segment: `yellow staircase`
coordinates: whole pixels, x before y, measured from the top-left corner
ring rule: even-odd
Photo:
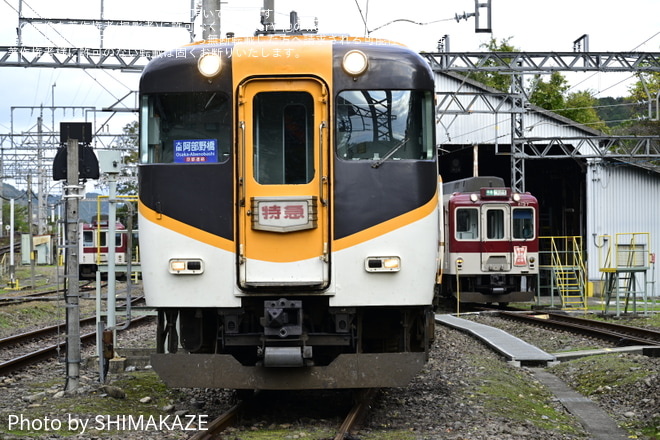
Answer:
[[[569,309],[573,310],[578,309],[587,310],[585,273],[586,271],[582,255],[581,237],[577,236],[571,236],[569,237],[547,237],[550,239],[551,259],[551,268],[553,292],[557,291],[561,299],[563,309]]]
[[[649,253],[650,233],[620,233],[615,235],[614,240],[608,235],[601,235],[599,239],[601,253],[599,257],[604,303],[603,313],[607,313],[611,302],[614,298],[617,316],[621,315],[621,299],[624,299],[624,313],[628,313],[631,301],[633,313],[637,313],[637,299],[641,298],[644,302],[645,313],[647,310],[647,271],[649,267]]]

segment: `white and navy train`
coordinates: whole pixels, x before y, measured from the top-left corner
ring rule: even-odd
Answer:
[[[153,367],[169,385],[179,387],[219,387],[241,389],[292,389],[385,387],[406,385],[425,364],[434,335],[434,295],[446,272],[442,186],[438,174],[435,139],[434,80],[428,64],[416,53],[394,42],[343,37],[267,35],[259,37],[198,42],[161,55],[146,67],[140,80],[140,118],[139,215],[142,275],[147,304],[158,309],[157,353],[152,358]],[[463,214],[457,212],[449,232],[463,228]],[[516,210],[506,214],[527,224],[530,216]],[[466,270],[472,263],[469,253],[459,253]],[[519,243],[532,254],[529,236]],[[468,235],[449,242],[469,243]],[[481,288],[478,281],[463,288]],[[514,259],[511,266],[519,269],[517,253]]]

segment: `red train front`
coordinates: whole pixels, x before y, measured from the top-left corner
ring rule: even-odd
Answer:
[[[457,297],[461,302],[502,303],[532,300],[535,294],[538,277],[538,203],[535,197],[528,193],[515,193],[498,177],[475,177],[443,184],[446,241],[443,276],[441,288],[443,295]]]
[[[80,250],[79,275],[81,279],[94,279],[99,265],[108,265],[108,259],[109,250],[108,241],[108,223],[107,219],[102,219],[100,223],[96,219],[90,224],[84,223],[82,227],[80,244],[81,248]],[[126,232],[125,226],[119,222],[116,222],[115,229],[115,264],[120,265],[126,264],[127,247]]]

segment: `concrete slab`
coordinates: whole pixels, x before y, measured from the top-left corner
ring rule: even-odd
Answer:
[[[556,362],[556,357],[502,330],[447,314],[437,314],[435,317],[436,322],[471,334],[490,346],[504,356],[515,365],[545,365]]]
[[[590,435],[590,439],[597,440],[621,440],[629,438],[627,432],[618,426],[616,422],[603,410],[589,398],[585,397],[573,390],[558,377],[540,368],[532,368],[531,370],[537,379],[553,393],[567,410],[577,418]]]

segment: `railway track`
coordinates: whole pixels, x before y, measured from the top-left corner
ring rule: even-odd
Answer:
[[[32,291],[28,292],[20,291],[10,293],[6,293],[2,296],[0,296],[0,307],[13,304],[19,304],[28,301],[51,301],[61,299],[64,294],[62,287],[59,287],[54,289],[50,288],[46,288],[46,290]],[[85,281],[80,284],[79,289],[83,292],[87,292],[95,290],[95,286],[91,285],[92,281]],[[100,288],[105,288],[107,284],[103,284]]]
[[[505,311],[499,311],[498,315],[502,318],[555,329],[573,332],[587,336],[609,341],[619,346],[644,345],[660,346],[660,332],[653,330],[582,318],[556,313],[547,313],[537,312],[525,313]]]
[[[365,389],[363,390],[356,391],[355,399],[355,403],[344,421],[340,427],[338,432],[333,440],[343,440],[347,438],[366,415],[370,406],[378,391],[378,389]]]
[[[63,341],[57,343],[48,345],[40,349],[29,352],[9,359],[1,363],[0,364],[0,377],[18,370],[34,363],[57,356],[66,345],[67,344]],[[96,331],[95,331],[85,333],[80,335],[81,343],[86,344],[96,341]],[[12,344],[12,341],[7,341],[13,337],[11,337],[0,340],[1,345],[7,345]],[[41,331],[36,331],[37,333]]]
[[[363,419],[378,391],[379,390],[374,388],[354,391],[354,404],[344,419],[333,440],[344,440],[349,437]],[[259,398],[260,393],[258,391],[239,402],[227,411],[209,423],[206,430],[200,431],[189,438],[189,440],[209,440],[214,439],[224,431],[235,424],[238,416]]]
[[[0,376],[5,375],[29,365],[58,355],[66,346],[66,341],[62,338],[58,338],[55,343],[49,343],[41,348],[20,354],[0,362]],[[40,329],[19,334],[0,339],[0,352],[4,352],[8,351],[10,347],[14,347],[29,343],[33,341],[52,339],[65,330],[65,324],[59,324]],[[80,320],[81,333],[80,338],[82,344],[88,344],[96,342],[96,317],[88,317]],[[141,323],[145,321],[148,316],[134,317],[131,323]],[[143,296],[133,299],[132,304],[136,303],[143,300]]]
[[[44,347],[12,358],[0,363],[0,377],[23,368],[27,366],[58,355],[66,346],[66,341],[61,341],[54,344],[50,344]],[[90,344],[96,342],[96,330],[80,334],[81,343],[86,344]],[[147,316],[137,317],[132,319],[132,324],[146,322]],[[0,342],[4,344],[6,339],[11,339],[7,337]]]
[[[238,402],[238,403],[209,423],[204,431],[200,431],[190,437],[189,440],[210,440],[216,438],[216,436],[220,434],[228,428],[234,425],[240,413],[246,409],[252,400],[258,394],[256,393],[248,397]]]

